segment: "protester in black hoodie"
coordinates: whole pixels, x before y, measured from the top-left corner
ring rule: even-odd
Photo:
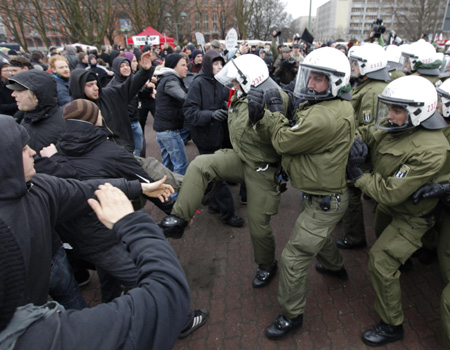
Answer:
[[[150,53],[146,51],[141,58],[141,64],[142,68],[137,73],[120,85],[101,88],[95,73],[84,70],[74,70],[71,75],[69,90],[73,99],[78,99],[82,98],[90,100],[97,104],[102,113],[104,120],[104,125],[111,133],[111,140],[126,148],[131,154],[134,150],[134,139],[128,115],[128,105],[139,90],[153,74],[154,68],[151,64]]]
[[[137,180],[141,179],[154,182],[147,174],[132,155],[120,146],[108,140],[106,131],[101,125],[101,115],[96,105],[89,100],[78,99],[67,104],[64,110],[65,127],[56,146],[52,145],[43,149],[40,154],[48,159],[55,167],[47,165],[46,169],[42,169],[39,161],[36,168],[38,172],[44,172],[50,175],[54,175],[54,167],[60,172],[61,168],[65,168],[67,173],[81,180],[104,178],[124,178],[128,180]],[[100,279],[102,290],[102,302],[108,302],[119,296],[122,291],[121,284],[130,289],[136,286],[137,280],[137,268],[130,256],[112,232],[99,223],[94,214],[90,213],[81,218],[67,222],[57,227],[57,231],[65,243],[69,243],[73,248],[70,252],[71,257],[85,261],[95,265]],[[157,198],[148,198],[166,213],[170,213],[173,203],[171,199],[163,203]]]
[[[74,180],[64,180],[41,174],[35,175],[32,159],[32,150],[27,146],[28,136],[25,129],[8,116],[0,116],[0,145],[9,156],[0,158],[0,279],[0,349],[70,349],[104,348],[139,349],[170,349],[186,323],[186,315],[189,311],[189,291],[184,273],[174,252],[156,224],[143,212],[132,214],[129,204],[124,206],[124,197],[108,186],[103,186],[97,194],[101,204],[90,202],[103,222],[117,234],[130,251],[139,269],[139,285],[125,296],[117,299],[113,303],[100,305],[93,309],[61,312],[59,305],[54,302],[47,303],[48,283],[51,255],[51,236],[52,226],[63,217],[67,219],[91,211],[87,202],[102,181],[84,183]],[[136,196],[142,191],[139,182],[128,183],[123,180],[111,180],[113,184],[120,185],[129,195]],[[159,195],[167,194],[167,189],[157,185],[141,185],[148,192],[160,188]]]
[[[132,99],[128,105],[128,114],[134,138],[134,150],[133,154],[140,157],[143,146],[143,142],[144,138],[143,133],[141,126],[139,122],[138,103],[138,95],[136,94]],[[123,84],[127,79],[131,79],[132,74],[131,63],[126,57],[119,56],[115,58],[112,64],[112,70],[114,73],[114,78],[110,81],[109,86],[115,86]]]
[[[24,113],[21,123],[26,129],[30,137],[29,146],[38,151],[51,143],[55,143],[64,124],[62,117],[62,107],[58,106],[56,82],[50,73],[33,69],[34,70],[24,71],[15,75],[9,79],[7,87],[13,91],[12,95],[16,100],[19,111]]]
[[[203,66],[198,75],[194,78],[193,82],[188,91],[186,99],[183,106],[183,110],[185,117],[185,127],[189,129],[191,133],[191,137],[198,149],[200,154],[211,154],[219,149],[224,147],[228,140],[227,118],[228,114],[227,109],[227,102],[229,94],[229,89],[220,84],[214,77],[221,69],[225,63],[221,55],[215,50],[212,49],[207,51],[203,60]],[[222,221],[226,224],[237,227],[242,227],[244,223],[244,219],[235,214],[235,208],[233,198],[229,188],[224,180],[218,186],[209,205],[208,212],[213,213],[220,212]]]
[[[41,305],[46,302],[49,291],[49,280],[52,257],[60,247],[60,240],[54,233],[55,224],[74,219],[78,216],[87,214],[90,210],[86,203],[87,199],[91,197],[99,184],[103,184],[106,180],[91,180],[83,183],[75,180],[66,180],[43,174],[36,174],[33,158],[35,151],[29,147],[28,143],[30,139],[25,129],[10,117],[0,115],[0,147],[6,156],[0,158],[0,216],[11,229],[16,233],[19,244],[25,255],[25,263],[27,270],[25,285],[26,290],[21,299],[20,306],[29,303]],[[132,198],[137,198],[148,185],[140,185],[138,181],[130,182],[120,179],[111,179],[107,181],[120,187]]]

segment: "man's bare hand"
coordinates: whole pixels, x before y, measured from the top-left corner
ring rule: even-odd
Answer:
[[[142,68],[145,70],[147,70],[151,68],[152,64],[152,62],[150,58],[150,51],[147,51],[141,55],[141,59],[140,63]]]
[[[119,189],[106,182],[104,185],[100,185],[98,190],[94,192],[98,199],[98,201],[94,199],[88,199],[88,203],[94,211],[99,219],[108,229],[112,229],[115,223],[127,215],[134,211],[131,203],[124,193]]]
[[[149,197],[158,198],[163,202],[164,202],[170,198],[171,194],[175,192],[172,186],[164,183],[167,179],[167,176],[164,176],[164,178],[158,181],[151,183],[141,183],[143,195],[144,194]]]
[[[40,152],[41,157],[49,157],[49,158],[55,154],[58,153],[56,146],[52,143],[48,146],[43,148],[42,149]]]

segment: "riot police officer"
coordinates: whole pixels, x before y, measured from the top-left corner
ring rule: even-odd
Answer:
[[[404,317],[402,310],[399,267],[421,246],[421,238],[434,222],[433,210],[438,202],[434,199],[425,199],[415,206],[411,196],[419,187],[429,182],[434,182],[445,162],[449,148],[448,142],[441,130],[447,126],[441,115],[436,111],[437,95],[434,86],[424,78],[417,76],[407,76],[395,80],[388,85],[380,96],[377,111],[376,130],[369,126],[359,129],[361,139],[368,145],[374,172],[364,174],[360,167],[368,153],[363,142],[355,143],[350,154],[347,169],[348,176],[363,192],[378,202],[375,214],[375,232],[378,238],[369,253],[369,273],[376,296],[375,308],[381,319],[380,323],[363,333],[362,339],[365,344],[371,346],[380,346],[403,339],[404,333],[402,324]]]
[[[282,164],[290,179],[292,186],[304,192],[303,210],[296,222],[290,237],[282,253],[280,261],[280,277],[278,295],[281,312],[273,324],[266,328],[266,337],[275,340],[282,338],[298,329],[302,326],[306,300],[306,283],[309,265],[313,257],[317,257],[316,270],[320,273],[331,275],[343,280],[348,278],[343,259],[332,238],[331,233],[344,214],[348,204],[348,196],[345,170],[348,153],[352,145],[355,131],[354,111],[350,102],[350,64],[345,54],[333,48],[326,47],[315,50],[307,56],[301,64],[296,83],[294,94],[307,101],[299,105],[293,120],[294,125],[280,113],[265,114],[262,123],[271,123],[270,130],[273,144],[278,153],[282,155]]]
[[[422,39],[409,45],[402,49],[401,64],[406,75],[420,75],[428,80],[437,87],[442,83],[439,76],[439,69],[442,62],[437,58],[435,49],[432,44],[431,44]]]
[[[275,181],[276,175],[279,170],[281,158],[274,149],[268,136],[267,123],[256,123],[254,116],[254,106],[262,105],[265,101],[255,100],[259,95],[252,92],[255,88],[261,92],[278,86],[269,76],[267,66],[261,58],[255,55],[243,55],[228,62],[225,66],[214,78],[223,84],[234,83],[235,93],[231,98],[228,113],[228,123],[230,134],[230,138],[233,149],[222,149],[211,155],[200,155],[191,162],[183,181],[183,185],[173,209],[171,215],[163,219],[160,225],[167,237],[180,238],[189,222],[200,204],[209,181],[227,181],[237,183],[245,183],[247,190],[247,201],[248,221],[255,258],[258,268],[253,283],[253,288],[259,288],[268,285],[277,271],[277,263],[275,259],[275,242],[270,223],[271,216],[277,213],[280,196],[280,192]],[[289,98],[285,93],[281,92],[283,103],[283,113],[287,113]]]
[[[375,119],[378,95],[382,92],[391,78],[388,71],[387,64],[387,55],[384,49],[380,46],[376,44],[364,44],[366,45],[356,47],[351,51],[349,56],[351,67],[351,76],[356,79],[356,83],[353,87],[351,93],[353,98],[351,102],[355,111],[356,123],[357,128],[374,123]],[[349,185],[349,205],[343,220],[345,236],[337,241],[336,244],[340,249],[352,249],[366,247],[366,242],[363,211],[361,199],[361,191],[351,183]]]

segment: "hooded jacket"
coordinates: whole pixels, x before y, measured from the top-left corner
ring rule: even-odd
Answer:
[[[222,144],[227,133],[227,121],[220,122],[212,118],[214,111],[220,109],[226,109],[226,103],[228,99],[229,89],[220,84],[214,77],[212,66],[214,60],[222,58],[216,50],[208,50],[204,56],[202,69],[199,74],[195,77],[189,89],[183,108],[185,119],[185,127],[190,130],[192,139],[199,149],[206,152],[213,152],[222,147]]]
[[[76,52],[76,50],[74,46],[69,45],[67,46],[66,47],[66,56],[65,56],[69,63],[69,67],[71,71],[75,69],[78,63],[78,58]]]
[[[26,129],[30,137],[29,146],[37,152],[43,148],[57,141],[59,134],[65,124],[62,118],[63,109],[58,104],[56,82],[52,75],[44,71],[32,70],[19,73],[8,80],[11,82],[16,82],[24,86],[35,94],[38,100],[38,105],[34,110],[25,112],[21,123]]]
[[[117,144],[107,140],[107,132],[103,127],[99,127],[87,122],[74,119],[69,119],[65,121],[66,126],[57,144],[58,153],[47,159],[54,164],[54,168],[47,166],[46,173],[54,176],[53,169],[66,168],[66,173],[75,173],[77,178],[81,180],[108,178],[123,178],[129,180],[139,180],[143,178],[149,181],[154,182],[139,164],[133,155]],[[62,238],[74,248],[74,254],[83,255],[106,251],[116,244],[120,244],[116,237],[98,221],[93,212],[88,215],[57,226],[57,231]],[[158,198],[150,198],[151,201],[164,210],[164,205]]]
[[[157,87],[156,109],[153,127],[156,132],[161,132],[169,130],[178,130],[183,128],[184,121],[184,117],[182,109],[184,101],[186,97],[187,90],[182,79],[174,69],[164,67],[158,71],[160,77]]]
[[[0,144],[7,157],[0,157],[0,217],[15,234],[23,254],[26,268],[25,292],[19,305],[30,303],[41,305],[47,301],[51,263],[52,256],[60,246],[54,243],[60,240],[53,234],[55,225],[59,222],[63,222],[85,214],[91,211],[86,199],[93,198],[96,188],[106,180],[93,180],[82,183],[76,180],[65,180],[43,174],[36,174],[29,182],[25,181],[22,150],[27,143],[28,137],[26,130],[18,124],[10,116],[0,116]],[[140,183],[111,179],[107,181],[124,190],[130,197],[135,198],[139,196],[141,192]]]
[[[129,60],[125,57],[118,56],[120,57],[115,58],[112,64],[112,70],[114,73],[114,77],[107,86],[114,86],[119,85],[124,83],[127,79],[132,77],[133,73],[132,73],[127,77],[120,74],[120,66],[123,62],[127,62],[130,66],[130,72],[131,70],[131,64]],[[132,99],[128,105],[128,115],[131,121],[139,121],[138,106],[138,95],[136,94]]]
[[[139,90],[152,75],[155,67],[152,67],[148,70],[141,69],[133,76],[126,80],[123,84],[111,86],[102,89],[97,79],[99,90],[99,98],[95,102],[101,111],[104,121],[104,125],[112,134],[111,139],[132,153],[134,150],[134,140],[128,115],[128,105],[132,98],[137,94]],[[73,99],[77,99],[81,98],[88,99],[84,93],[84,88],[89,75],[93,75],[97,78],[93,73],[85,70],[74,70],[71,74],[69,89]]]

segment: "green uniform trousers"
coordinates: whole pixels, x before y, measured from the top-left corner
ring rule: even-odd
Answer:
[[[280,197],[274,178],[277,168],[269,167],[264,171],[258,171],[241,160],[234,150],[220,150],[212,155],[199,155],[190,164],[184,177],[182,186],[172,211],[172,215],[175,215],[189,222],[200,204],[209,181],[226,181],[238,183],[245,183],[247,190],[247,209],[248,221],[255,257],[255,262],[265,269],[270,269],[275,261],[275,243],[270,222],[271,216],[277,213]]]
[[[290,319],[304,313],[306,301],[306,284],[308,272],[308,267],[313,257],[316,256],[318,261],[326,268],[332,270],[338,270],[342,268],[344,263],[342,257],[331,236],[332,231],[343,216],[348,206],[348,191],[340,196],[340,204],[333,196],[331,202],[331,207],[329,211],[324,211],[320,208],[321,196],[307,196],[303,203],[303,210],[297,219],[292,233],[282,253],[280,261],[280,276],[278,292],[278,299],[281,309],[283,315]]]
[[[366,242],[365,229],[364,222],[363,207],[361,197],[362,193],[360,189],[354,186],[354,183],[348,185],[349,199],[349,204],[343,219],[344,235],[348,240],[349,244],[357,244],[361,243]]]
[[[441,297],[440,316],[441,314],[441,325],[443,336],[444,345],[446,350],[450,350],[450,212],[444,209],[441,216],[441,220],[437,224],[440,233],[439,238],[439,242],[437,251],[442,280],[446,286],[443,291]]]
[[[395,326],[403,323],[404,315],[403,315],[401,299],[401,290],[399,278],[401,273],[398,269],[417,249],[421,247],[421,238],[430,227],[427,219],[423,218],[404,215],[392,215],[389,208],[378,203],[375,214],[375,232],[378,238],[369,253],[369,262],[368,269],[372,284],[376,294],[375,309],[385,323]]]
[[[450,284],[447,284],[442,293],[441,298],[440,308],[441,320],[441,324],[443,336],[444,345],[446,350],[450,350]]]

